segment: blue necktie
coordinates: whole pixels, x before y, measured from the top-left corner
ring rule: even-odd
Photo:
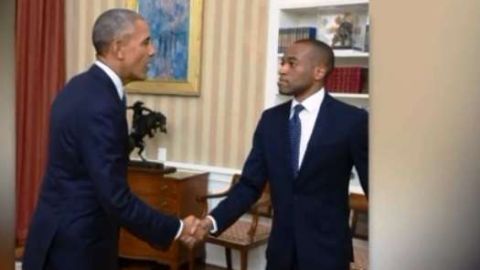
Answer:
[[[305,108],[301,104],[297,104],[294,108],[294,112],[292,116],[289,121],[290,142],[291,152],[291,164],[293,171],[294,177],[296,178],[298,174],[299,166],[299,153],[301,133],[301,122],[299,117],[299,113]]]

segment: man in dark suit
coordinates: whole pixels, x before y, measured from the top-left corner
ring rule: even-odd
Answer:
[[[207,230],[218,235],[246,212],[259,197],[267,181],[270,185],[272,202],[274,214],[272,228],[267,250],[267,269],[276,270],[306,269],[325,270],[347,270],[353,257],[351,237],[348,221],[349,216],[348,191],[352,165],[357,169],[364,191],[368,194],[368,115],[365,111],[343,103],[332,98],[324,89],[325,79],[334,67],[334,55],[330,47],[322,42],[314,40],[301,40],[296,42],[288,49],[281,62],[278,85],[281,93],[294,96],[293,100],[267,110],[263,114],[256,129],[253,140],[253,146],[244,166],[241,179],[228,196],[203,220],[200,229],[196,230],[197,237],[201,239]]]
[[[51,270],[76,269],[80,270],[95,269],[102,270],[117,269],[118,240],[119,226],[124,226],[132,232],[159,247],[166,248],[178,237],[187,242],[194,240],[188,234],[198,221],[192,216],[186,218],[182,221],[175,217],[159,213],[148,206],[131,193],[126,182],[128,155],[128,130],[126,118],[125,94],[122,86],[129,82],[146,78],[147,65],[154,52],[147,23],[139,14],[130,10],[114,9],[105,12],[95,21],[92,37],[97,56],[97,60],[89,70],[72,78],[58,95],[53,104],[51,112],[49,148],[49,158],[35,213],[31,223],[22,267],[26,270],[46,269]]]

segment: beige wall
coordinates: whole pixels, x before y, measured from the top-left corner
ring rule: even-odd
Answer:
[[[1,147],[0,156],[0,256],[0,269],[13,269],[14,265],[13,253],[15,242],[14,232],[15,202],[15,98],[15,89],[14,32],[15,0],[2,0],[0,3],[0,88],[0,143]]]
[[[148,107],[166,114],[168,121],[168,135],[162,134],[148,140],[147,153],[149,158],[157,158],[157,147],[167,147],[167,160],[196,164],[234,168],[240,168],[250,148],[253,131],[263,108],[265,65],[266,58],[267,0],[232,1],[218,0],[204,0],[203,39],[201,74],[201,97],[183,97],[128,94],[129,105],[137,100],[143,100]],[[122,7],[126,1],[118,0],[90,0],[86,1],[67,1],[67,75],[71,76],[88,67],[93,60],[94,53],[90,40],[91,27],[97,15],[110,7]]]
[[[480,239],[480,120],[480,74],[479,70],[480,48],[480,4],[478,0],[393,1],[373,0],[371,4],[372,53],[371,58],[371,181],[371,268],[375,270],[478,269],[480,261],[478,246]]]

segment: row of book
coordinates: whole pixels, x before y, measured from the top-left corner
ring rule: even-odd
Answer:
[[[297,28],[281,28],[279,31],[279,37],[278,52],[281,53],[285,53],[286,49],[293,43],[297,40],[304,39],[316,39],[317,33],[317,29],[313,27],[299,27]]]
[[[368,69],[361,67],[336,67],[332,72],[327,79],[325,87],[327,91],[331,92],[340,93],[360,93],[364,92],[367,88],[368,76]]]
[[[317,28],[313,27],[297,27],[295,28],[281,28],[279,31],[279,36],[278,53],[285,53],[286,49],[295,41],[301,39],[317,39]],[[351,35],[351,44],[344,48],[348,48],[360,51],[369,52],[369,24],[365,24],[363,25],[356,25]]]

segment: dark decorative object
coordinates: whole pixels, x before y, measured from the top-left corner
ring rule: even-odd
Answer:
[[[335,24],[337,25],[333,27],[334,35],[332,41],[332,47],[336,49],[348,49],[352,48],[353,42],[352,38],[353,30],[353,17],[351,13],[348,12],[342,15],[338,15],[335,19]]]
[[[148,108],[143,106],[144,102],[138,101],[131,106],[127,108],[133,110],[132,123],[132,127],[129,136],[129,155],[136,147],[140,149],[137,152],[141,160],[142,161],[130,161],[130,165],[147,168],[151,168],[167,170],[162,163],[152,162],[146,160],[142,155],[145,145],[144,139],[147,134],[151,139],[157,131],[167,133],[166,124],[167,118],[160,112],[155,112]],[[169,173],[175,171],[175,168],[168,168]]]

